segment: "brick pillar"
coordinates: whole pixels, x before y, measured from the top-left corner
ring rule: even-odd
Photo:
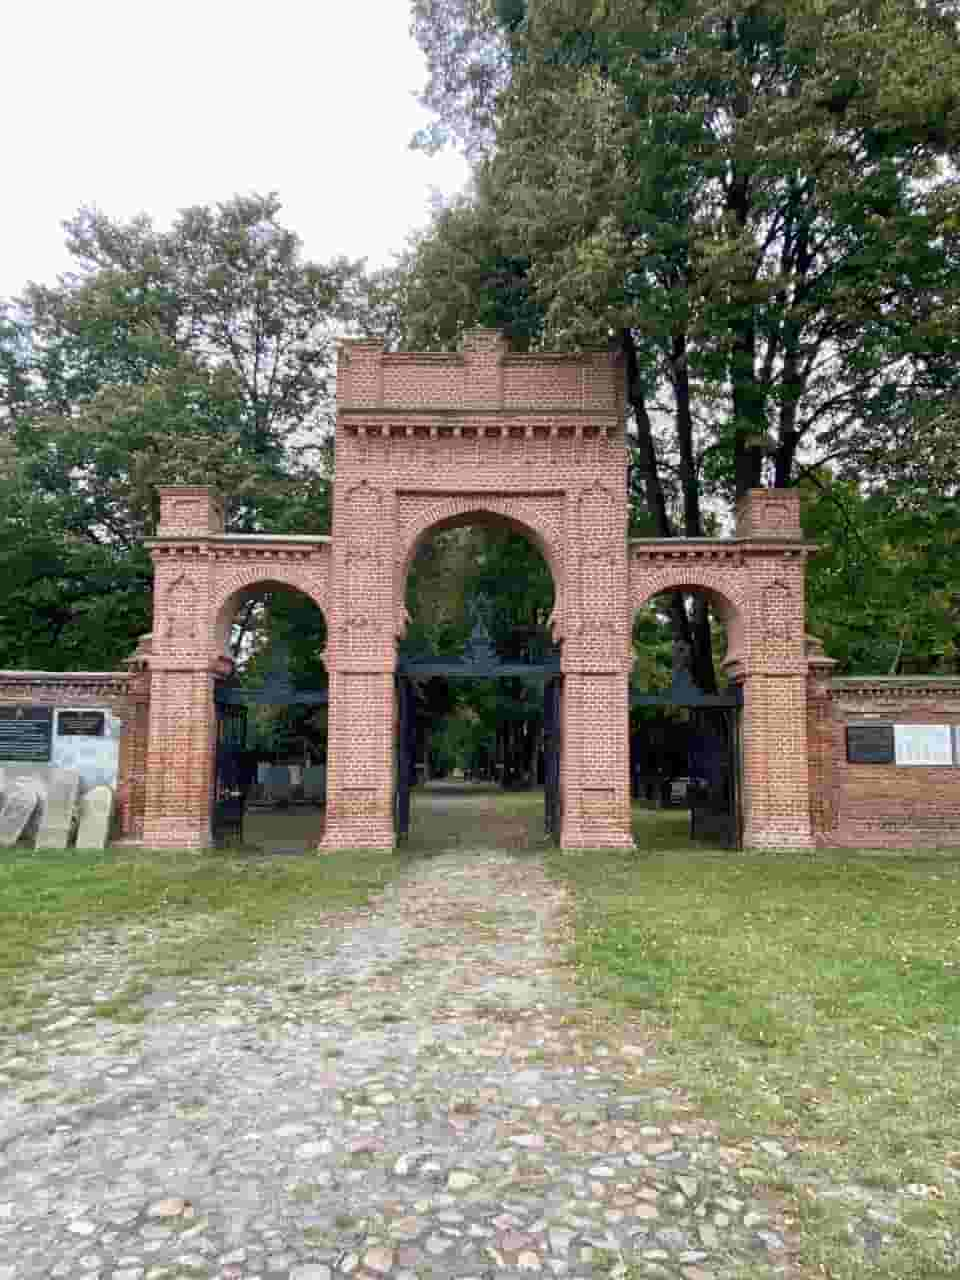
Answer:
[[[568,671],[564,676],[562,703],[561,775],[561,845],[562,849],[632,848],[629,779],[629,699],[627,674]]]
[[[742,776],[743,787],[744,847],[758,849],[804,849],[813,847],[811,828],[809,763],[807,746],[806,681],[805,676],[756,673],[742,680],[744,694]]]
[[[812,847],[807,708],[808,661],[805,648],[804,563],[812,548],[802,541],[798,493],[787,490],[751,490],[737,505],[737,534],[747,578],[748,604],[742,627],[743,652],[734,669],[744,695],[742,746],[744,847],[760,849],[804,849]]]
[[[325,661],[329,675],[327,808],[325,832],[319,849],[372,848],[394,848],[394,726],[395,610],[392,554],[396,496],[386,485],[371,482],[364,466],[345,450],[338,458],[334,495],[332,588]]]
[[[217,653],[210,607],[212,563],[207,553],[207,539],[223,532],[223,506],[214,490],[199,486],[171,486],[160,489],[160,519],[157,538],[149,543],[155,567],[154,609],[150,664],[149,745],[143,839],[148,848],[201,848],[210,846],[215,743],[214,683],[225,671],[223,658]]]
[[[606,483],[599,477],[568,494],[565,513],[566,541],[564,580],[559,586],[562,599],[562,653],[563,687],[561,781],[562,791],[561,848],[633,847],[630,818],[628,677],[632,658],[627,587],[625,456],[617,458]]]
[[[147,847],[197,849],[211,846],[211,819],[215,742],[214,684],[217,672],[209,666],[181,668],[155,663],[152,673],[150,708],[150,740],[143,839]]]
[[[326,851],[354,848],[393,849],[395,842],[393,809],[394,799],[394,674],[390,671],[341,671],[329,669],[327,806],[325,829],[320,849]]]

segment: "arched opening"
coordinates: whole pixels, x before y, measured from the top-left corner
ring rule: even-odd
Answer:
[[[215,843],[269,852],[299,852],[315,846],[322,836],[326,798],[327,726],[327,675],[323,659],[327,626],[322,610],[308,594],[283,582],[264,581],[235,591],[219,610],[216,625],[218,645],[232,664],[232,675],[218,683],[214,693],[217,714],[216,759],[212,822]]]
[[[635,612],[632,631],[633,663],[630,685],[630,776],[637,842],[642,847],[667,847],[690,841],[727,848],[739,848],[742,839],[741,790],[741,696],[734,675],[740,655],[742,630],[739,611],[730,599],[714,589],[683,583],[650,596]]]
[[[559,654],[551,630],[557,596],[543,541],[528,526],[498,514],[470,511],[436,522],[417,538],[405,557],[404,596],[406,626],[398,646],[398,834],[418,847],[487,842],[525,846],[544,841],[547,828],[559,835],[559,810],[552,815],[546,796],[557,768],[559,745]]]

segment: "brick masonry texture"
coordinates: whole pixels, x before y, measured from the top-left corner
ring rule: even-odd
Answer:
[[[268,587],[287,586],[307,594],[325,613],[330,690],[327,822],[321,848],[393,847],[396,755],[396,644],[405,631],[405,579],[420,543],[439,529],[476,522],[509,527],[528,536],[543,554],[554,578],[553,634],[562,647],[561,843],[565,848],[630,847],[628,708],[632,618],[656,594],[673,589],[702,590],[724,619],[728,632],[727,670],[743,692],[742,760],[743,838],[749,848],[807,848],[816,843],[902,844],[960,838],[960,806],[953,794],[956,771],[846,765],[842,717],[891,716],[891,705],[915,722],[960,723],[960,681],[949,691],[913,686],[908,694],[834,686],[831,664],[804,635],[804,563],[812,548],[802,542],[796,493],[755,489],[738,506],[735,536],[725,540],[628,540],[622,369],[608,353],[513,356],[500,333],[480,330],[467,334],[460,354],[388,353],[372,342],[344,342],[339,367],[332,538],[225,534],[222,501],[203,485],[161,488],[159,533],[149,544],[155,567],[154,627],[123,672],[88,675],[0,674],[0,701],[109,705],[128,725],[121,746],[120,806],[123,831],[159,848],[209,845],[215,738],[214,689],[233,666],[226,655],[231,623],[242,602]]]
[[[960,844],[960,769],[955,766],[904,766],[847,762],[846,727],[851,723],[960,725],[960,678],[830,678],[830,662],[812,663],[808,704],[816,843],[825,846],[887,848],[936,847]]]

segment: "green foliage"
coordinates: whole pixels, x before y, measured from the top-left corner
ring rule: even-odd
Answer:
[[[806,535],[821,547],[807,571],[809,626],[824,643],[827,654],[839,661],[841,673],[952,674],[960,670],[960,573],[957,566],[960,522],[955,501],[928,492],[923,494],[886,489],[865,496],[853,481],[838,481],[823,473],[803,485],[803,524]]]
[[[415,0],[413,28],[428,58],[429,80],[423,97],[438,119],[422,145],[459,139],[477,159],[472,198],[442,212],[402,266],[399,327],[445,346],[467,324],[493,321],[516,327],[524,343],[577,347],[615,339],[622,349],[633,417],[631,489],[636,533],[708,536],[716,512],[756,484],[791,485],[817,465],[880,488],[919,482],[952,496],[943,450],[955,433],[960,395],[960,187],[953,162],[960,136],[960,39],[950,6],[782,0],[759,5],[595,3],[591,0]],[[711,683],[708,623],[686,624],[679,604],[673,611],[673,633],[691,643],[702,682]]]
[[[109,666],[128,654],[148,623],[150,578],[140,542],[156,530],[158,484],[211,483],[226,493],[229,529],[321,532],[329,528],[333,362],[336,336],[362,312],[366,297],[359,267],[340,259],[323,266],[302,260],[299,239],[278,222],[279,200],[272,196],[237,197],[223,204],[182,210],[169,231],[158,231],[145,216],[122,224],[85,209],[65,226],[77,269],[53,286],[30,285],[21,301],[0,316],[0,445],[4,462],[0,511],[0,561],[18,590],[6,596],[0,624],[0,666]],[[108,623],[100,632],[90,626],[102,615]],[[31,564],[41,566],[31,584]]]

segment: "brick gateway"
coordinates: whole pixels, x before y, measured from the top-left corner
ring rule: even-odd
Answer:
[[[735,537],[724,540],[627,540],[625,417],[621,370],[609,355],[513,355],[499,332],[474,330],[458,354],[389,353],[369,341],[344,342],[340,355],[332,538],[225,534],[222,504],[209,488],[180,486],[161,489],[159,534],[149,544],[155,567],[154,622],[147,663],[150,675],[149,737],[141,835],[149,847],[201,847],[209,845],[215,726],[214,687],[230,670],[226,641],[238,605],[258,589],[282,584],[306,593],[323,611],[328,629],[329,719],[328,802],[322,849],[394,846],[395,678],[398,640],[404,635],[404,582],[419,543],[438,529],[483,521],[507,524],[532,539],[553,574],[556,601],[551,626],[562,653],[561,847],[630,847],[628,686],[633,612],[657,593],[676,588],[704,591],[725,622],[730,636],[726,665],[744,695],[742,778],[744,844],[757,848],[812,848],[807,691],[809,665],[804,642],[804,560],[812,549],[801,540],[797,494],[786,491],[753,490],[738,508]]]

